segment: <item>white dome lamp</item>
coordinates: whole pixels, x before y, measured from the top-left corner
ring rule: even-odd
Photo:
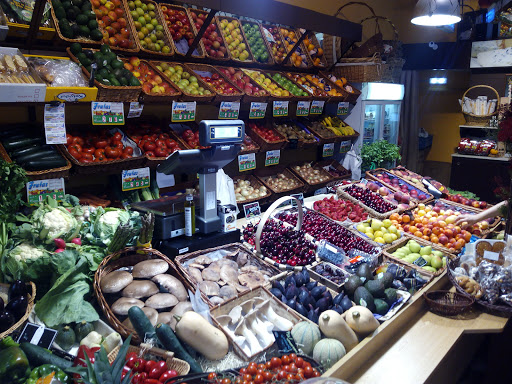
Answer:
[[[438,26],[451,25],[460,22],[461,18],[459,14],[459,0],[419,0],[416,6],[415,12],[418,16],[414,17],[411,21],[413,24],[423,26]]]

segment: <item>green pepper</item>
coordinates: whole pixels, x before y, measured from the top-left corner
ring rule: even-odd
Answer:
[[[29,380],[33,380],[33,382],[26,381],[28,382],[25,384],[35,384],[39,378],[44,378],[49,375],[53,372],[55,372],[54,377],[63,383],[68,383],[69,379],[68,375],[58,367],[52,364],[45,364],[38,367],[33,370],[30,375]]]
[[[7,383],[20,384],[24,383],[27,378],[30,374],[30,369],[28,360],[24,352],[18,346],[12,346],[0,351],[0,383]]]
[[[9,347],[15,346],[17,347],[20,345],[14,341],[11,336],[8,336],[0,340],[0,349],[5,349]]]

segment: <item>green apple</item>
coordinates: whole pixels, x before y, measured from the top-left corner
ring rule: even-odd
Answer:
[[[386,228],[389,228],[392,224],[391,220],[390,219],[386,219],[382,221],[382,225]]]
[[[403,247],[398,249],[400,250],[405,254],[403,255],[407,255],[411,253],[410,249],[406,246]]]
[[[386,243],[389,244],[393,242],[394,240],[393,235],[389,233],[385,234],[384,234],[383,238]]]
[[[423,255],[421,257],[427,262],[427,266],[428,264],[429,266],[431,261],[432,255]]]
[[[443,264],[443,263],[440,257],[436,255],[435,254],[432,258],[430,263],[432,267],[436,269],[436,270],[442,268]]]
[[[433,273],[437,272],[438,271],[434,268],[430,266],[423,266],[422,268],[427,271]]]
[[[443,253],[440,251],[435,250],[431,252],[433,253],[433,254],[441,258],[442,256],[443,258]]]
[[[380,230],[382,226],[382,222],[380,220],[374,219],[373,219],[371,223],[371,228],[375,231],[376,231]]]
[[[389,226],[388,230],[391,234],[392,233],[396,234],[398,231],[395,225],[390,225],[392,226]]]
[[[366,227],[362,224],[358,224],[360,225],[357,225],[356,229],[360,232],[362,233],[366,233],[365,232]]]
[[[426,255],[431,255],[432,253],[432,247],[430,246],[425,246],[421,248],[419,253],[423,256]]]
[[[421,248],[421,247],[416,241],[412,240],[411,239],[408,243],[408,246],[411,252],[414,253],[419,253]]]

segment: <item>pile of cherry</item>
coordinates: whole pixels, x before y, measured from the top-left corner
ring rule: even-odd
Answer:
[[[396,206],[388,202],[380,195],[373,192],[366,188],[356,185],[352,185],[344,190],[344,192],[348,193],[350,196],[362,202],[363,204],[379,213],[385,213],[396,209]]]

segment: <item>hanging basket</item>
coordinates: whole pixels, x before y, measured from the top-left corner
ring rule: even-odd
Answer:
[[[477,115],[469,113],[463,111],[463,106],[461,106],[462,113],[466,121],[466,125],[475,126],[489,126],[489,120],[494,116],[498,116],[498,108],[500,104],[500,97],[498,92],[493,87],[486,85],[477,85],[472,87],[465,91],[461,99],[463,101],[467,93],[472,90],[476,88],[487,88],[491,90],[495,93],[497,98],[496,109],[493,113],[485,115]]]

